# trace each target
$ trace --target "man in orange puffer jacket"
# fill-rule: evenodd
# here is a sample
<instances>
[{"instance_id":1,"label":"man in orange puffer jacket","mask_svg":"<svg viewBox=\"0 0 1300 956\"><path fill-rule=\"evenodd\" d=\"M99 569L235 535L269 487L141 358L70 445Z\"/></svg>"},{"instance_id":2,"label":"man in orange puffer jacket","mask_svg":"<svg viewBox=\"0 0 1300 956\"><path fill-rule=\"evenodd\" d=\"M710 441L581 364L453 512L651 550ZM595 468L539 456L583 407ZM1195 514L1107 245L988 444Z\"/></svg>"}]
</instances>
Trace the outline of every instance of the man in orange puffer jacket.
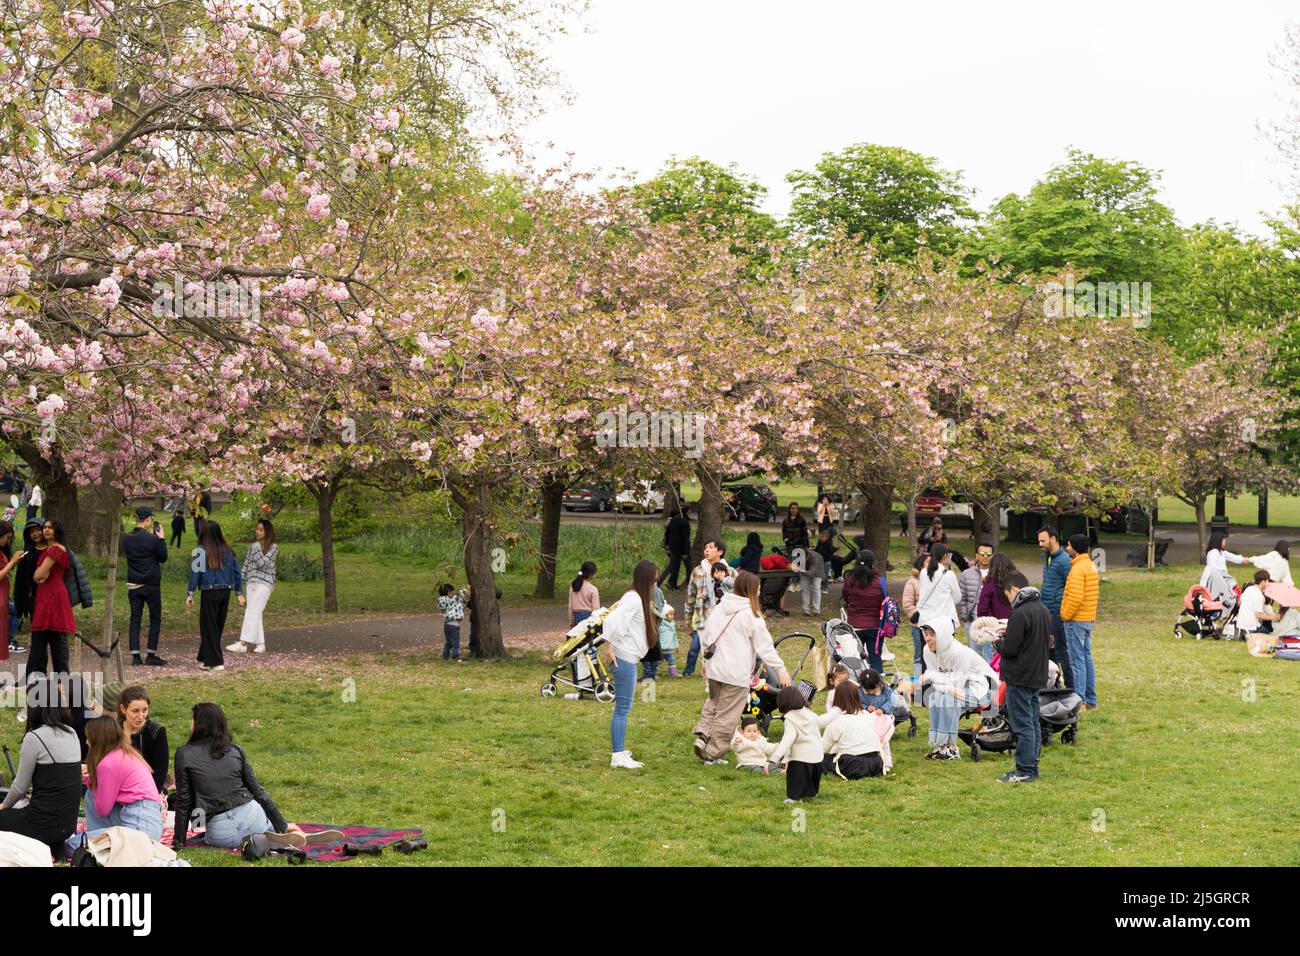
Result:
<instances>
[{"instance_id":1,"label":"man in orange puffer jacket","mask_svg":"<svg viewBox=\"0 0 1300 956\"><path fill-rule=\"evenodd\" d=\"M1064 625L1075 691L1081 696L1087 709L1092 710L1098 707L1092 651L1092 633L1097 611L1099 591L1099 576L1088 552L1089 542L1085 534L1075 534L1068 540L1067 551L1071 559L1071 566L1061 603L1061 615Z\"/></svg>"}]
</instances>

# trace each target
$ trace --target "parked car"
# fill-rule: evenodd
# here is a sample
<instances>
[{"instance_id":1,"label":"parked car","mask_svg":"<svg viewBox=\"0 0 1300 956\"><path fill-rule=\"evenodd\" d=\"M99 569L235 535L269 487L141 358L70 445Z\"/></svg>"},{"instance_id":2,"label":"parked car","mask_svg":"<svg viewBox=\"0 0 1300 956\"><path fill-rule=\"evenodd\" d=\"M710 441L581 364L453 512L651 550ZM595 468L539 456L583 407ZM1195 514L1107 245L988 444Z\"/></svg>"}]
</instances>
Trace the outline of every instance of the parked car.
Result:
<instances>
[{"instance_id":1,"label":"parked car","mask_svg":"<svg viewBox=\"0 0 1300 956\"><path fill-rule=\"evenodd\" d=\"M664 493L656 489L652 481L640 481L632 488L620 492L615 499L616 506L625 513L639 513L644 514L659 513L664 510L666 498Z\"/></svg>"},{"instance_id":2,"label":"parked car","mask_svg":"<svg viewBox=\"0 0 1300 956\"><path fill-rule=\"evenodd\" d=\"M777 520L778 505L775 493L767 485L754 483L744 483L723 486L722 493L726 518L730 520L773 522Z\"/></svg>"},{"instance_id":3,"label":"parked car","mask_svg":"<svg viewBox=\"0 0 1300 956\"><path fill-rule=\"evenodd\" d=\"M575 488L566 488L563 493L562 504L566 511L579 511L608 512L613 508L614 493L612 487L607 485L589 485Z\"/></svg>"},{"instance_id":4,"label":"parked car","mask_svg":"<svg viewBox=\"0 0 1300 956\"><path fill-rule=\"evenodd\" d=\"M1100 529L1110 533L1125 534L1139 534L1144 535L1148 534L1150 517L1145 509L1135 506L1118 506L1108 510L1100 518Z\"/></svg>"}]
</instances>

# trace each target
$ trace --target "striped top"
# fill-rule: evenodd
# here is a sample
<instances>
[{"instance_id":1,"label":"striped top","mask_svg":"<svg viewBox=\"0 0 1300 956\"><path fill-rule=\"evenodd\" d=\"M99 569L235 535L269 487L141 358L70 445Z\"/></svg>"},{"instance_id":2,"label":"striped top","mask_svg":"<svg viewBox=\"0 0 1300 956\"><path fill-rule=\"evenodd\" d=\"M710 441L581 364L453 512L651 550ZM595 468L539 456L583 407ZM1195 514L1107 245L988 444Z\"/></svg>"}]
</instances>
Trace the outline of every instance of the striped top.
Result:
<instances>
[{"instance_id":1,"label":"striped top","mask_svg":"<svg viewBox=\"0 0 1300 956\"><path fill-rule=\"evenodd\" d=\"M255 542L250 548L243 567L243 579L245 586L252 581L263 583L273 588L276 582L276 561L278 553L278 545L273 543L264 554L261 544Z\"/></svg>"}]
</instances>

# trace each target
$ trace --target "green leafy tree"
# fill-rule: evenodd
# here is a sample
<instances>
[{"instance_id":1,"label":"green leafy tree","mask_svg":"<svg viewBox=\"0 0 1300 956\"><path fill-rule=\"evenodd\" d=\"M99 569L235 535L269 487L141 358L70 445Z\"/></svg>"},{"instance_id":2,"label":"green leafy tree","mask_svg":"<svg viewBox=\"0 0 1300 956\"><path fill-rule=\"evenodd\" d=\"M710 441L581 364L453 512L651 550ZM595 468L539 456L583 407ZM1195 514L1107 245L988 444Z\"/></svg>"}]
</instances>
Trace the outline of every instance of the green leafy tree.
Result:
<instances>
[{"instance_id":1,"label":"green leafy tree","mask_svg":"<svg viewBox=\"0 0 1300 956\"><path fill-rule=\"evenodd\" d=\"M793 191L789 220L796 230L815 242L825 242L839 229L863 243L873 245L881 256L894 260L910 260L923 244L944 256L957 250L966 236L966 225L976 217L969 204L970 190L961 183L961 174L939 168L937 160L902 148L863 143L852 145L838 153L825 153L812 171L793 170L786 178Z\"/></svg>"}]
</instances>

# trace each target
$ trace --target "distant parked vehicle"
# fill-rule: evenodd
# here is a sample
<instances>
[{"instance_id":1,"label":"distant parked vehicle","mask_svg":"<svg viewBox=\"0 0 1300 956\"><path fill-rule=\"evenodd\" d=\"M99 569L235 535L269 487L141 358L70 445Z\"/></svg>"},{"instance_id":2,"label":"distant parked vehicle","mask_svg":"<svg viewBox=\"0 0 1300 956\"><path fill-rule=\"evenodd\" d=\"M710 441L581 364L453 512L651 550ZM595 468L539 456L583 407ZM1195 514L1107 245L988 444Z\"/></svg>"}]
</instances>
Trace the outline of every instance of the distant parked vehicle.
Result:
<instances>
[{"instance_id":1,"label":"distant parked vehicle","mask_svg":"<svg viewBox=\"0 0 1300 956\"><path fill-rule=\"evenodd\" d=\"M777 519L778 505L775 493L767 485L754 483L743 483L723 486L722 491L726 519L740 521L756 521L773 522Z\"/></svg>"},{"instance_id":2,"label":"distant parked vehicle","mask_svg":"<svg viewBox=\"0 0 1300 956\"><path fill-rule=\"evenodd\" d=\"M613 508L614 493L612 487L607 485L591 485L582 487L566 488L563 493L562 504L566 511L579 511L608 512Z\"/></svg>"},{"instance_id":3,"label":"distant parked vehicle","mask_svg":"<svg viewBox=\"0 0 1300 956\"><path fill-rule=\"evenodd\" d=\"M1100 517L1100 529L1109 533L1124 534L1147 534L1149 530L1150 517L1146 510L1136 506L1118 506L1108 510Z\"/></svg>"},{"instance_id":4,"label":"distant parked vehicle","mask_svg":"<svg viewBox=\"0 0 1300 956\"><path fill-rule=\"evenodd\" d=\"M615 499L616 506L624 513L638 513L642 514L659 513L664 510L666 498L664 493L656 489L653 482L647 481L639 481L635 487L620 492Z\"/></svg>"}]
</instances>

